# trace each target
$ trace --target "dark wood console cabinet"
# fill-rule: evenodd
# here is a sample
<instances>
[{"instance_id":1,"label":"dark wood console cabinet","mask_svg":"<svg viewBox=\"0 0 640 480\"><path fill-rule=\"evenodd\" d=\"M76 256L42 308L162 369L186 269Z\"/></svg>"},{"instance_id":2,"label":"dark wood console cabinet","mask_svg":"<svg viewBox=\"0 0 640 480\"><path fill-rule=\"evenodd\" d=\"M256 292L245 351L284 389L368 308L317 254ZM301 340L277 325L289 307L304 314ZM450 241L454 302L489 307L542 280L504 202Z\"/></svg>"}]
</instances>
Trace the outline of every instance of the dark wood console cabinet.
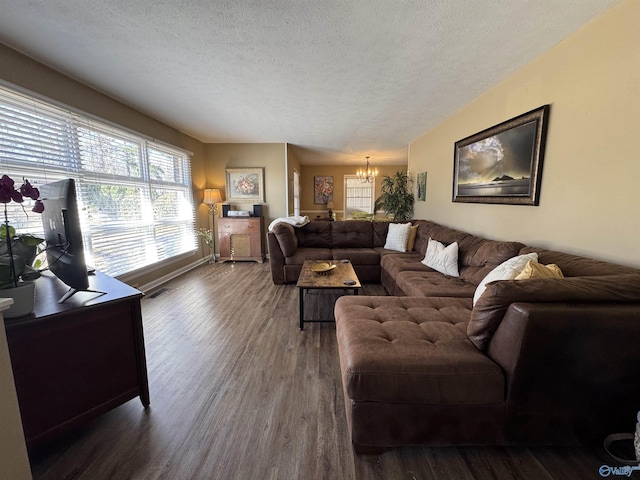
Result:
<instances>
[{"instance_id":1,"label":"dark wood console cabinet","mask_svg":"<svg viewBox=\"0 0 640 480\"><path fill-rule=\"evenodd\" d=\"M264 222L263 217L222 217L218 219L218 229L220 245L220 261L239 261L248 260L255 261L260 263L264 263Z\"/></svg>"},{"instance_id":2,"label":"dark wood console cabinet","mask_svg":"<svg viewBox=\"0 0 640 480\"><path fill-rule=\"evenodd\" d=\"M89 292L79 292L62 304L57 303L67 289L66 285L48 273L36 281L36 308L32 316L5 320L7 339L27 447L30 450L99 415L138 396L145 408L150 404L140 301L143 294L137 290L100 272L90 276L90 288L107 293L103 295Z\"/></svg>"}]
</instances>

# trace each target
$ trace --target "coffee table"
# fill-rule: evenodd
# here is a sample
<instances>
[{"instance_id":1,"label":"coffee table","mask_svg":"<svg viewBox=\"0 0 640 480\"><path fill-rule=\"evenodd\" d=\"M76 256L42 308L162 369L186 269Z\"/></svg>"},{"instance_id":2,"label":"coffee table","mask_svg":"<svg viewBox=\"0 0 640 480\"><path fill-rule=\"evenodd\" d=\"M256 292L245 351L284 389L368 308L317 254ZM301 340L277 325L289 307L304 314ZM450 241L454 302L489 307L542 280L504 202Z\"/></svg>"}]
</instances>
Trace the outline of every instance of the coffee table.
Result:
<instances>
[{"instance_id":1,"label":"coffee table","mask_svg":"<svg viewBox=\"0 0 640 480\"><path fill-rule=\"evenodd\" d=\"M342 289L346 295L350 292L357 296L362 286L354 270L352 265L349 261L331 260L306 260L303 265L296 285L299 289L299 305L300 309L299 328L303 330L305 322L330 322L335 321L330 319L314 319L304 320L304 300L309 291L316 290ZM321 274L317 273L312 270L313 266L322 263L329 263L336 267L328 273ZM351 280L356 283L350 284L345 284L345 280Z\"/></svg>"}]
</instances>

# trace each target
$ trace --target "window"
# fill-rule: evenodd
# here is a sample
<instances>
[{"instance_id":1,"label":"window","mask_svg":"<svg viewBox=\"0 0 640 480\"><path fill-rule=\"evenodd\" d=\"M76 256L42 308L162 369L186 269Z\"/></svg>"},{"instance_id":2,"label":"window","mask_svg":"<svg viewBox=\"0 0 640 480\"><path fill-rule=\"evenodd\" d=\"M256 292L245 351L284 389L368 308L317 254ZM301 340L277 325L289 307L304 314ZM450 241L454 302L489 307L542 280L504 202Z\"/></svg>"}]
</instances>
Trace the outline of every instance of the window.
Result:
<instances>
[{"instance_id":1,"label":"window","mask_svg":"<svg viewBox=\"0 0 640 480\"><path fill-rule=\"evenodd\" d=\"M15 92L0 86L0 172L9 174L17 183L25 176L35 186L65 178L74 178L76 182L86 261L108 275L120 275L196 249L195 224L191 182L190 159L185 151L151 141L139 135ZM26 203L27 216L18 204L12 203L8 219L18 232L43 233L40 215L31 213Z\"/></svg>"},{"instance_id":2,"label":"window","mask_svg":"<svg viewBox=\"0 0 640 480\"><path fill-rule=\"evenodd\" d=\"M299 217L300 213L300 174L294 168L293 175L293 188L294 210L294 215Z\"/></svg>"},{"instance_id":3,"label":"window","mask_svg":"<svg viewBox=\"0 0 640 480\"><path fill-rule=\"evenodd\" d=\"M345 195L344 218L351 218L361 216L369 215L373 214L375 183L361 183L356 175L344 175L345 189L344 187Z\"/></svg>"}]
</instances>

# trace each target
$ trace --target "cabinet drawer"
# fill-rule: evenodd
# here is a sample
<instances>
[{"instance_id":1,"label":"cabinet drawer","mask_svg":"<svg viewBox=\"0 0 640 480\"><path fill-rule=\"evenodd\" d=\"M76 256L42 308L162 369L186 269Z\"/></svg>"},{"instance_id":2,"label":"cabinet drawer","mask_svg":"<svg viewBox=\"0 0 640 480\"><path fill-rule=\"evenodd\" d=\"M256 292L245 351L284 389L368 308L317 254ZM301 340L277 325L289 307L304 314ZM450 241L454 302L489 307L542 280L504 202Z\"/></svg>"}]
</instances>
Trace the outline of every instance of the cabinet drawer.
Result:
<instances>
[{"instance_id":1,"label":"cabinet drawer","mask_svg":"<svg viewBox=\"0 0 640 480\"><path fill-rule=\"evenodd\" d=\"M218 229L220 234L229 233L251 233L254 231L259 233L260 227L260 222L258 218L257 221L246 219L248 220L233 220L229 221L226 217L219 220Z\"/></svg>"}]
</instances>

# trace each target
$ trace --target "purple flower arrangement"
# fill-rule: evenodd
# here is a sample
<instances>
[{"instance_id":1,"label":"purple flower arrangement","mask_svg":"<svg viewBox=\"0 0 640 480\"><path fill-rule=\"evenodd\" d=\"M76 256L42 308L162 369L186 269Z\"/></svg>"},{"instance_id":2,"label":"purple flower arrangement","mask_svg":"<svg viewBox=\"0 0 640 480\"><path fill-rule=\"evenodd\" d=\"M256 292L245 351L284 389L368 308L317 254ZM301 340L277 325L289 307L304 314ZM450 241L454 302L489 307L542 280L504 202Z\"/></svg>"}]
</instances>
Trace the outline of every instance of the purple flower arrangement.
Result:
<instances>
[{"instance_id":1,"label":"purple flower arrangement","mask_svg":"<svg viewBox=\"0 0 640 480\"><path fill-rule=\"evenodd\" d=\"M18 188L12 178L4 174L0 179L0 203L4 203L5 222L0 228L0 240L6 241L6 248L2 249L4 253L0 257L0 289L5 288L18 287L20 280L37 278L40 274L28 265L24 258L20 257L16 251L19 245L27 247L27 251L35 251L37 246L43 239L29 235L23 235L17 236L13 227L9 225L7 205L12 202L20 204L24 210L23 203L26 197L34 201L33 212L41 214L44 210L44 205L41 200L39 190L31 185L27 179L23 179L22 185Z\"/></svg>"}]
</instances>

